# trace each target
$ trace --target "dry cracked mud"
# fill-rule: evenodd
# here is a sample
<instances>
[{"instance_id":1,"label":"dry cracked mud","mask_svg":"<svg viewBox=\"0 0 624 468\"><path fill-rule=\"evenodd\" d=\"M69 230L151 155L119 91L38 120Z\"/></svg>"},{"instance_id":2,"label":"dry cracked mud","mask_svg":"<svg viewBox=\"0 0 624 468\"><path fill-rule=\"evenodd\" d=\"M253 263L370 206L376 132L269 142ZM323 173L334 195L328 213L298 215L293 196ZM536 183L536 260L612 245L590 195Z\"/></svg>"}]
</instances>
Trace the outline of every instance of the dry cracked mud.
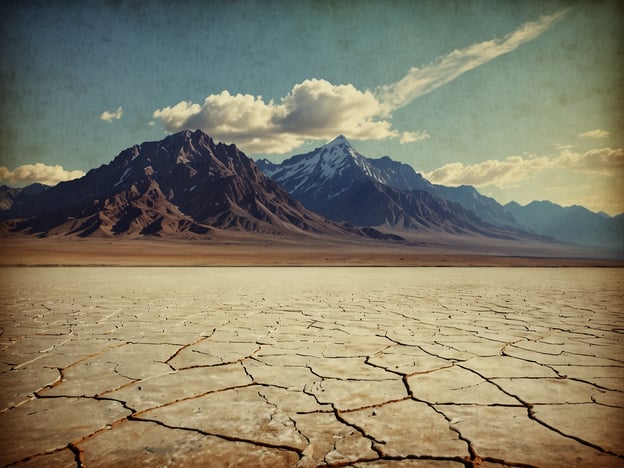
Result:
<instances>
[{"instance_id":1,"label":"dry cracked mud","mask_svg":"<svg viewBox=\"0 0 624 468\"><path fill-rule=\"evenodd\" d=\"M0 465L25 467L196 466L310 467L319 466L387 467L624 466L624 322L623 309L624 273L621 269L445 268L3 268L0 272Z\"/></svg>"}]
</instances>

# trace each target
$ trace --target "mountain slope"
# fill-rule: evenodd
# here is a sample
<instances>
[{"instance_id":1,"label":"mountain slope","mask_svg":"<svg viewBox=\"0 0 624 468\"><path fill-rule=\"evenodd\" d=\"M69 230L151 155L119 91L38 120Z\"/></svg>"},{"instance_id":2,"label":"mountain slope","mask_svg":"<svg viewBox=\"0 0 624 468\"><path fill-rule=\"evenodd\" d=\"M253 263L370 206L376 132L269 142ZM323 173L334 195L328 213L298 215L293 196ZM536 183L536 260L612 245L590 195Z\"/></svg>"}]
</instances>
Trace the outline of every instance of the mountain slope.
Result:
<instances>
[{"instance_id":1,"label":"mountain slope","mask_svg":"<svg viewBox=\"0 0 624 468\"><path fill-rule=\"evenodd\" d=\"M0 211L8 210L23 203L30 198L39 194L49 188L46 184L35 183L22 188L15 188L4 185L0 186Z\"/></svg>"},{"instance_id":2,"label":"mountain slope","mask_svg":"<svg viewBox=\"0 0 624 468\"><path fill-rule=\"evenodd\" d=\"M387 156L379 159L366 158L354 150L345 137L341 135L326 145L305 154L293 156L280 164L275 164L265 160L258 161L258 166L308 208L318 212L331 219L345 221L362 226L381 226L395 230L427 230L461 234L469 233L508 238L518 234L514 229L503 228L485 223L471 211L465 209L459 204L439 196L437 188L406 164L395 162Z\"/></svg>"},{"instance_id":3,"label":"mountain slope","mask_svg":"<svg viewBox=\"0 0 624 468\"><path fill-rule=\"evenodd\" d=\"M199 131L184 131L167 137L161 141L147 142L124 150L110 163L90 171L82 178L58 184L39 195L31 196L1 212L0 218L11 231L41 235L111 236L124 234L132 236L161 235L195 237L209 234L215 230L233 230L281 235L314 234L336 236L360 236L380 233L364 233L358 229L329 221L308 210L259 170L254 163L234 146L214 142L209 136Z\"/></svg>"},{"instance_id":4,"label":"mountain slope","mask_svg":"<svg viewBox=\"0 0 624 468\"><path fill-rule=\"evenodd\" d=\"M483 224L476 215L462 208L459 204L453 203L424 191L402 191L373 180L364 180L353 184L338 195L321 212L330 219L343 220L362 226L381 226L402 230L419 230L442 231L454 234L478 234L502 238L511 238L511 233Z\"/></svg>"},{"instance_id":5,"label":"mountain slope","mask_svg":"<svg viewBox=\"0 0 624 468\"><path fill-rule=\"evenodd\" d=\"M458 203L468 210L472 211L481 219L486 222L501 227L508 227L526 230L525 226L518 222L513 215L506 211L502 205L492 198L480 194L474 187L465 185L455 187L451 187L435 184L432 187L432 193L450 201Z\"/></svg>"},{"instance_id":6,"label":"mountain slope","mask_svg":"<svg viewBox=\"0 0 624 468\"><path fill-rule=\"evenodd\" d=\"M337 183L338 188L327 184L324 189L330 193L338 193L341 187L348 186L355 179L371 178L376 181L403 191L421 190L455 203L476 214L483 221L494 226L522 229L521 225L494 199L484 196L470 186L448 187L431 183L407 164L395 161L386 156L377 159L364 157L353 149L345 137L341 135L328 144L309 153L295 156L279 164L275 164L267 160L260 160L256 163L265 173L279 182L288 191L313 210L323 210L317 203L318 195L314 193L314 189L319 190L321 179L331 179ZM341 149L343 145L342 157L346 154L352 156L356 167L349 163L348 158L340 163ZM332 173L338 171L338 178Z\"/></svg>"},{"instance_id":7,"label":"mountain slope","mask_svg":"<svg viewBox=\"0 0 624 468\"><path fill-rule=\"evenodd\" d=\"M340 135L328 144L309 153L294 156L280 164L274 164L266 160L257 161L258 166L266 175L279 182L282 187L306 206L314 211L323 213L329 201L340 195L355 183L371 179L381 183L387 183L382 171L369 164L366 158L354 150L344 136Z\"/></svg>"}]
</instances>

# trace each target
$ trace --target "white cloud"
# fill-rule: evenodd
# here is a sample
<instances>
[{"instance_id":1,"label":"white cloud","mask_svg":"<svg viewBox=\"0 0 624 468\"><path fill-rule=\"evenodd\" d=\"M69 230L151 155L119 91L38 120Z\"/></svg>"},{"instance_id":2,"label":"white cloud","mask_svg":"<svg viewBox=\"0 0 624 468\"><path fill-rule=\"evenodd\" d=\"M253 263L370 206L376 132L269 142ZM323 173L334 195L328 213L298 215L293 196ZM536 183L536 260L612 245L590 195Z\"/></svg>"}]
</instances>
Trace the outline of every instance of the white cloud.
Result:
<instances>
[{"instance_id":1,"label":"white cloud","mask_svg":"<svg viewBox=\"0 0 624 468\"><path fill-rule=\"evenodd\" d=\"M111 122L114 120L120 120L123 115L123 111L122 107L118 107L118 108L115 112L105 111L101 114L100 119L104 121Z\"/></svg>"},{"instance_id":2,"label":"white cloud","mask_svg":"<svg viewBox=\"0 0 624 468\"><path fill-rule=\"evenodd\" d=\"M286 96L266 102L262 97L245 94L233 95L227 90L209 96L200 104L185 101L154 111L152 117L161 123L166 131L174 132L186 129L200 129L220 140L237 144L248 153L284 153L296 148L308 140L330 139L341 133L349 138L375 140L394 138L403 143L415 142L430 137L426 132L400 132L392 128L391 112L453 80L462 74L501 55L512 51L521 45L538 37L566 14L563 10L553 15L542 17L538 21L526 23L503 39L483 42L455 51L422 68L412 68L406 76L396 83L381 87L374 91L358 89L351 84L335 85L323 79L309 79L294 85ZM114 114L106 113L107 119L112 120Z\"/></svg>"},{"instance_id":3,"label":"white cloud","mask_svg":"<svg viewBox=\"0 0 624 468\"><path fill-rule=\"evenodd\" d=\"M419 68L415 67L411 68L406 76L397 82L387 86L383 86L378 94L385 107L388 111L395 110L409 104L415 99L436 89L448 83L463 74L504 54L511 52L524 43L534 40L546 31L566 14L566 9L549 16L544 16L534 22L528 22L515 31L507 35L501 40L493 40L477 43L460 50L456 50L426 66Z\"/></svg>"},{"instance_id":4,"label":"white cloud","mask_svg":"<svg viewBox=\"0 0 624 468\"><path fill-rule=\"evenodd\" d=\"M598 173L609 175L620 171L624 171L624 149L600 148L602 149L593 149L583 153L576 153L569 150L562 151L561 155L554 160L559 167Z\"/></svg>"},{"instance_id":5,"label":"white cloud","mask_svg":"<svg viewBox=\"0 0 624 468\"><path fill-rule=\"evenodd\" d=\"M610 134L609 132L604 130L598 129L594 130L592 130L581 133L577 136L584 138L604 138L609 136Z\"/></svg>"},{"instance_id":6,"label":"white cloud","mask_svg":"<svg viewBox=\"0 0 624 468\"><path fill-rule=\"evenodd\" d=\"M379 139L398 136L397 131L390 131L390 123L382 112L379 100L369 91L360 91L350 84L342 85L334 85L324 80L311 79L294 86L292 90L282 101L286 112L276 118L276 123L287 131L303 133L310 138L324 138L347 132L352 138L361 139Z\"/></svg>"},{"instance_id":7,"label":"white cloud","mask_svg":"<svg viewBox=\"0 0 624 468\"><path fill-rule=\"evenodd\" d=\"M186 101L182 101L172 107L168 107L158 110L153 113L153 118L162 120L162 123L167 130L173 131L177 131L181 129L186 121L191 117L198 114L201 110L201 106L198 104L194 104Z\"/></svg>"},{"instance_id":8,"label":"white cloud","mask_svg":"<svg viewBox=\"0 0 624 468\"><path fill-rule=\"evenodd\" d=\"M152 118L160 120L166 130L172 132L190 128L198 128L219 139L235 143L248 152L284 153L299 146L309 139L330 139L341 133L352 139L380 139L399 136L398 132L391 129L391 123L385 117L378 99L369 91L360 91L352 85L335 85L325 80L310 79L295 85L290 92L277 103L272 100L267 103L262 97L245 94L232 95L226 90L217 95L208 96L202 105L182 101L174 106L156 110Z\"/></svg>"},{"instance_id":9,"label":"white cloud","mask_svg":"<svg viewBox=\"0 0 624 468\"><path fill-rule=\"evenodd\" d=\"M72 171L68 171L59 165L50 166L42 163L35 163L18 166L12 171L4 166L0 166L0 182L18 186L28 185L36 182L48 185L55 185L60 182L75 179L86 175L83 171L78 170Z\"/></svg>"},{"instance_id":10,"label":"white cloud","mask_svg":"<svg viewBox=\"0 0 624 468\"><path fill-rule=\"evenodd\" d=\"M549 159L545 157L533 158L524 158L520 156L515 156L502 160L488 160L481 163L470 165L465 165L459 162L447 164L433 171L424 174L427 179L434 183L453 186L462 185L472 185L478 187L493 185L500 188L512 186L527 177L549 167L550 163Z\"/></svg>"},{"instance_id":11,"label":"white cloud","mask_svg":"<svg viewBox=\"0 0 624 468\"><path fill-rule=\"evenodd\" d=\"M540 156L527 157L517 156L508 157L504 160L490 160L471 165L465 165L459 162L447 164L423 175L433 183L455 186L466 184L478 187L491 186L502 188L516 185L528 177L550 169L569 170L599 173L605 175L624 175L624 149L601 148L588 151L584 153L577 153L565 149L556 157Z\"/></svg>"},{"instance_id":12,"label":"white cloud","mask_svg":"<svg viewBox=\"0 0 624 468\"><path fill-rule=\"evenodd\" d=\"M430 138L430 135L426 131L418 132L403 132L399 141L402 145L403 144L420 141L426 139Z\"/></svg>"}]
</instances>

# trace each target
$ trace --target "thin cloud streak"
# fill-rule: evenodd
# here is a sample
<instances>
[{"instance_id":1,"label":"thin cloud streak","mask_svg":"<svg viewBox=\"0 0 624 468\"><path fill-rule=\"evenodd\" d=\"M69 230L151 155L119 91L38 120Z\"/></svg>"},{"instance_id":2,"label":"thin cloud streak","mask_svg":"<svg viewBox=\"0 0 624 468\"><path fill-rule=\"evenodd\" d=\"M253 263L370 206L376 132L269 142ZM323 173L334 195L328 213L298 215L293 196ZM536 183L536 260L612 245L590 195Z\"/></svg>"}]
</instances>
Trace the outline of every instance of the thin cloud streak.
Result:
<instances>
[{"instance_id":1,"label":"thin cloud streak","mask_svg":"<svg viewBox=\"0 0 624 468\"><path fill-rule=\"evenodd\" d=\"M596 130L592 130L581 133L578 136L582 138L605 138L609 136L610 132L600 129L594 129Z\"/></svg>"},{"instance_id":2,"label":"thin cloud streak","mask_svg":"<svg viewBox=\"0 0 624 468\"><path fill-rule=\"evenodd\" d=\"M552 15L545 16L534 22L525 23L518 29L501 40L492 40L474 44L463 49L454 51L429 65L422 68L411 68L408 74L401 80L393 84L382 87L378 94L386 110L392 111L410 104L413 100L438 88L454 80L463 74L500 56L511 52L521 45L537 38L565 16L568 10L562 10Z\"/></svg>"}]
</instances>

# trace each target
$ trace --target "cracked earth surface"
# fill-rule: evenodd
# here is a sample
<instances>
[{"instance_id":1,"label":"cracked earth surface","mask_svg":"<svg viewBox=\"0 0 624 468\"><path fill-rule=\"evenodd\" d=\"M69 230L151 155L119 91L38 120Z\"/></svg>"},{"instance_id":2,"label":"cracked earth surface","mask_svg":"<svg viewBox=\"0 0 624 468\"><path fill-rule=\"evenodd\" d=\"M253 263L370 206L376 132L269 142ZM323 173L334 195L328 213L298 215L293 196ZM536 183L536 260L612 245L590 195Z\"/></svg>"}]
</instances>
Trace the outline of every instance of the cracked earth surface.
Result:
<instances>
[{"instance_id":1,"label":"cracked earth surface","mask_svg":"<svg viewBox=\"0 0 624 468\"><path fill-rule=\"evenodd\" d=\"M5 268L0 271L0 466L42 467L173 466L367 467L624 466L624 271L618 269L388 268Z\"/></svg>"}]
</instances>

